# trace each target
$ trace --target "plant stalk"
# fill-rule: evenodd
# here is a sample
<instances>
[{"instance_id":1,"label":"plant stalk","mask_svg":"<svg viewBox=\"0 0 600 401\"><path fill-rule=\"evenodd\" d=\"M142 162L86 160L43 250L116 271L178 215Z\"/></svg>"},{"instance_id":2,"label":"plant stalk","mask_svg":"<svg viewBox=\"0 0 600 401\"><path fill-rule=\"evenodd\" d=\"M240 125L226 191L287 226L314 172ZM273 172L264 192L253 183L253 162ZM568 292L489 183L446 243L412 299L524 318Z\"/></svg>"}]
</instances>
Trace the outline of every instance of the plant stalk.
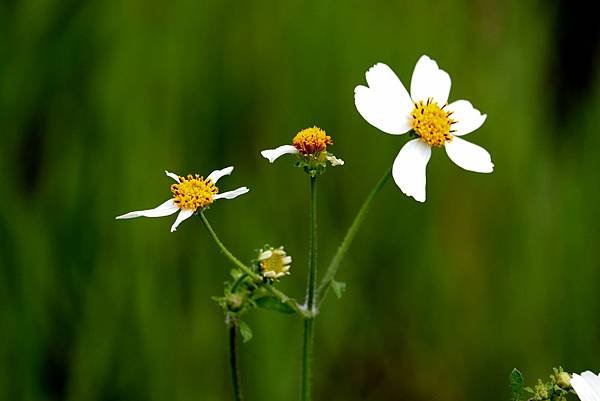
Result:
<instances>
[{"instance_id":1,"label":"plant stalk","mask_svg":"<svg viewBox=\"0 0 600 401\"><path fill-rule=\"evenodd\" d=\"M307 314L305 315L304 326L303 346L301 396L301 401L310 401L312 398L312 382L313 376L312 372L313 364L314 334L315 320L317 313L316 287L317 281L317 209L316 201L317 197L316 177L310 176L310 183L309 214L309 248L307 289L305 306Z\"/></svg>"},{"instance_id":2,"label":"plant stalk","mask_svg":"<svg viewBox=\"0 0 600 401\"><path fill-rule=\"evenodd\" d=\"M238 329L237 324L233 319L229 325L229 356L230 368L232 391L233 401L243 401L242 391L241 386L239 369L238 364L238 360L237 333Z\"/></svg>"},{"instance_id":3,"label":"plant stalk","mask_svg":"<svg viewBox=\"0 0 600 401\"><path fill-rule=\"evenodd\" d=\"M337 251L329 265L320 283L317 296L321 304L325 298L339 268L341 263L362 223L371 207L376 196L381 190L390 178L392 175L391 167L380 179L373 188L358 211L345 236Z\"/></svg>"}]
</instances>

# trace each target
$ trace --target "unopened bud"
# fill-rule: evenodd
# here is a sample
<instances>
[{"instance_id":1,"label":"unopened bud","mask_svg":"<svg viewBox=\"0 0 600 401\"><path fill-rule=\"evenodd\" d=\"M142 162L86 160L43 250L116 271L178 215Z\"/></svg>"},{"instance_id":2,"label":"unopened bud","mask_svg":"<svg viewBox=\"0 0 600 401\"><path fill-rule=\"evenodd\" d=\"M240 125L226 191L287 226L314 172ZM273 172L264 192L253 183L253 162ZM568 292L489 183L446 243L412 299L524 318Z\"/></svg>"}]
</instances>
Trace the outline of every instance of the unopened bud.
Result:
<instances>
[{"instance_id":1,"label":"unopened bud","mask_svg":"<svg viewBox=\"0 0 600 401\"><path fill-rule=\"evenodd\" d=\"M234 312L239 311L243 305L244 300L243 297L237 294L230 294L227 298L227 303L228 309Z\"/></svg>"},{"instance_id":2,"label":"unopened bud","mask_svg":"<svg viewBox=\"0 0 600 401\"><path fill-rule=\"evenodd\" d=\"M563 389L568 389L571 387L570 380L570 375L566 372L559 372L555 374L555 377L557 385Z\"/></svg>"}]
</instances>

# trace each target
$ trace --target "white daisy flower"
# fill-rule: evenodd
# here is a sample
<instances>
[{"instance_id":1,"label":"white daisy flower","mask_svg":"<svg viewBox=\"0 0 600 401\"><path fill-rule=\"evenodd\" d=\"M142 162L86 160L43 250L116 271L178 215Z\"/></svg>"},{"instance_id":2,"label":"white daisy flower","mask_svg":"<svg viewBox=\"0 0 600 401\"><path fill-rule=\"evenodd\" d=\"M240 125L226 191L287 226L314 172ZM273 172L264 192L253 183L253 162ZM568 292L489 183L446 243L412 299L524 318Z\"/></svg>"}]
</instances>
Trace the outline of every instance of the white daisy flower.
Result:
<instances>
[{"instance_id":1,"label":"white daisy flower","mask_svg":"<svg viewBox=\"0 0 600 401\"><path fill-rule=\"evenodd\" d=\"M410 95L394 72L387 65L379 63L370 68L366 74L367 86L356 86L355 91L355 104L359 112L367 122L386 133L394 135L400 135L412 130L417 138L406 143L394 161L392 172L395 181L403 193L421 202L426 200L426 166L430 158L432 147L444 147L449 158L456 164L466 170L483 173L492 173L494 165L488 152L479 146L464 140L460 137L470 133L482 125L487 116L483 115L466 100L458 100L451 103L447 103L451 85L451 80L448 74L439 68L436 62L423 54L418 61L413 72L410 89Z\"/></svg>"},{"instance_id":2,"label":"white daisy flower","mask_svg":"<svg viewBox=\"0 0 600 401\"><path fill-rule=\"evenodd\" d=\"M305 129L296 134L292 141L292 145L283 145L276 148L261 151L261 155L267 159L272 163L280 157L286 154L295 154L300 156L308 163L314 162L323 164L328 162L333 166L343 165L344 161L327 152L327 146L333 144L331 137L326 134L323 130L315 126L314 127Z\"/></svg>"},{"instance_id":3,"label":"white daisy flower","mask_svg":"<svg viewBox=\"0 0 600 401\"><path fill-rule=\"evenodd\" d=\"M574 374L573 373L570 383L576 393L581 401L600 401L600 376L590 371L586 371L580 374L582 375Z\"/></svg>"},{"instance_id":4,"label":"white daisy flower","mask_svg":"<svg viewBox=\"0 0 600 401\"><path fill-rule=\"evenodd\" d=\"M171 215L179 211L177 218L171 228L171 232L175 232L179 224L193 215L196 211L204 209L218 199L232 199L249 191L248 187L241 187L232 191L219 193L219 189L215 185L220 178L226 175L230 175L233 170L231 166L221 170L216 170L209 174L206 179L198 175L187 175L187 177L179 176L171 172L165 171L166 175L178 182L171 185L172 198L163 203L155 208L151 209L130 212L116 217L116 219L127 219L141 217L161 217Z\"/></svg>"}]
</instances>

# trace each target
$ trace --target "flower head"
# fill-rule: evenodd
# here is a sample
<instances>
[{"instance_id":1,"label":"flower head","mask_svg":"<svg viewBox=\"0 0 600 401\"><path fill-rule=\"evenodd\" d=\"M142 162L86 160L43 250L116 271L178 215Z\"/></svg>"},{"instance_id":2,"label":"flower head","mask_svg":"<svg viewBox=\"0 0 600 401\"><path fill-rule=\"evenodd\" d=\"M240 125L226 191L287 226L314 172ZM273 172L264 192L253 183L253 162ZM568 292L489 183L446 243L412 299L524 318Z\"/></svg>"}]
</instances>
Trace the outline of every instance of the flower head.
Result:
<instances>
[{"instance_id":1,"label":"flower head","mask_svg":"<svg viewBox=\"0 0 600 401\"><path fill-rule=\"evenodd\" d=\"M330 136L327 135L324 130L323 130L315 126L311 128L304 129L297 133L293 139L292 143L299 153L305 156L312 156L320 154L322 152L326 151L328 145L332 145L333 143Z\"/></svg>"},{"instance_id":2,"label":"flower head","mask_svg":"<svg viewBox=\"0 0 600 401\"><path fill-rule=\"evenodd\" d=\"M283 145L276 148L261 151L261 155L267 159L272 163L278 158L286 154L295 154L299 156L300 160L299 165L312 169L316 168L323 169L328 163L334 166L344 165L344 161L335 157L335 156L327 151L327 147L333 144L331 137L321 128L315 126L313 127L304 129L297 133L292 140L292 145Z\"/></svg>"},{"instance_id":3,"label":"flower head","mask_svg":"<svg viewBox=\"0 0 600 401\"><path fill-rule=\"evenodd\" d=\"M221 177L232 174L233 167L228 167L221 170L216 170L211 173L205 178L198 175L179 176L171 172L165 171L166 175L175 180L176 184L171 185L172 198L163 203L155 208L151 209L130 212L115 218L118 219L127 219L141 217L161 217L171 215L179 211L177 218L171 228L171 232L175 231L180 223L190 217L197 211L204 209L212 204L215 200L222 199L232 199L249 191L247 187L241 187L232 191L220 193L216 185L217 182Z\"/></svg>"},{"instance_id":4,"label":"flower head","mask_svg":"<svg viewBox=\"0 0 600 401\"><path fill-rule=\"evenodd\" d=\"M399 136L411 130L416 138L406 143L396 158L392 169L394 180L403 193L421 202L426 200L426 166L430 158L432 147L444 147L449 158L457 165L467 170L484 173L491 173L494 167L488 151L459 137L471 133L482 125L487 116L483 115L466 100L458 100L451 103L447 103L451 85L451 80L448 74L439 68L435 61L424 55L418 61L413 72L410 88L410 95L394 72L387 65L380 63L375 65L366 72L367 86L358 85L355 89L355 103L358 111L367 122L386 133Z\"/></svg>"},{"instance_id":5,"label":"flower head","mask_svg":"<svg viewBox=\"0 0 600 401\"><path fill-rule=\"evenodd\" d=\"M291 256L287 255L283 247L275 248L267 246L260 250L258 258L258 263L261 275L266 278L271 279L278 279L289 274L290 267L292 260Z\"/></svg>"},{"instance_id":6,"label":"flower head","mask_svg":"<svg viewBox=\"0 0 600 401\"><path fill-rule=\"evenodd\" d=\"M586 371L580 374L582 375L574 374L573 373L570 383L576 393L581 401L596 401L600 400L600 376L590 371Z\"/></svg>"}]
</instances>

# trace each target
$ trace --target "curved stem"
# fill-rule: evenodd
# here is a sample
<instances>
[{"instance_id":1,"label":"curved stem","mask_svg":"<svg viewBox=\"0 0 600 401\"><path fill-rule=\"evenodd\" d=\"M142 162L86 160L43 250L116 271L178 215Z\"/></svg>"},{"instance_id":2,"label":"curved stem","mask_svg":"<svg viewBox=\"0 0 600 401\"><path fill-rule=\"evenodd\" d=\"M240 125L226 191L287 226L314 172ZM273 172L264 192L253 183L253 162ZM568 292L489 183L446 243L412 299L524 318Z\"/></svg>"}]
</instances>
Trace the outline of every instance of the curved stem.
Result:
<instances>
[{"instance_id":1,"label":"curved stem","mask_svg":"<svg viewBox=\"0 0 600 401\"><path fill-rule=\"evenodd\" d=\"M304 324L303 349L302 370L301 401L309 401L312 399L312 374L315 318L317 314L316 296L317 266L317 223L316 200L316 177L310 176L310 183L309 214L309 256L306 305L307 316L306 314Z\"/></svg>"},{"instance_id":2,"label":"curved stem","mask_svg":"<svg viewBox=\"0 0 600 401\"><path fill-rule=\"evenodd\" d=\"M199 215L203 224L222 253L236 266L256 282L263 282L262 277L256 273L249 267L247 266L234 256L225 246L218 237L202 211L199 211ZM270 293L276 297L283 303L288 305L302 316L306 314L305 312L296 301L288 297L286 294L269 284L265 284L264 286Z\"/></svg>"},{"instance_id":3,"label":"curved stem","mask_svg":"<svg viewBox=\"0 0 600 401\"><path fill-rule=\"evenodd\" d=\"M230 369L233 401L242 401L243 399L241 386L240 377L237 354L238 349L237 344L237 331L238 329L236 321L232 321L229 326L229 355Z\"/></svg>"},{"instance_id":4,"label":"curved stem","mask_svg":"<svg viewBox=\"0 0 600 401\"><path fill-rule=\"evenodd\" d=\"M326 296L333 280L348 249L372 205L374 199L392 175L391 167L380 179L373 188L365 200L355 217L334 257L330 263L322 280L319 286L318 295L319 303L322 303Z\"/></svg>"},{"instance_id":5,"label":"curved stem","mask_svg":"<svg viewBox=\"0 0 600 401\"><path fill-rule=\"evenodd\" d=\"M235 281L231 287L231 293L234 293L242 281L248 276L247 273L242 273L239 278Z\"/></svg>"}]
</instances>

